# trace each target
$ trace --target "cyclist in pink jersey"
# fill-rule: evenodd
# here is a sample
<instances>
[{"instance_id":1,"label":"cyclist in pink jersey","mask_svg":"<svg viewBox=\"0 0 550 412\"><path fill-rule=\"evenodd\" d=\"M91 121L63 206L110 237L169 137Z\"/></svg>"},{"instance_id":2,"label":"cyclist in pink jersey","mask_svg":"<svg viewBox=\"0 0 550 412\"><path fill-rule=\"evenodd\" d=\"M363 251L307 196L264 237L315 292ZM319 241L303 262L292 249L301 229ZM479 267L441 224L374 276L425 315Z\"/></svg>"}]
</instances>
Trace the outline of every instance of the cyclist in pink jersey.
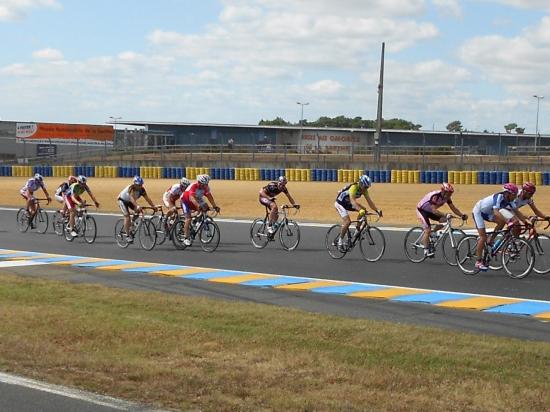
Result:
<instances>
[{"instance_id":1,"label":"cyclist in pink jersey","mask_svg":"<svg viewBox=\"0 0 550 412\"><path fill-rule=\"evenodd\" d=\"M429 249L429 237L432 231L430 221L431 219L440 223L434 227L434 231L438 231L443 227L443 223L447 222L447 216L439 211L437 209L446 204L457 215L461 216L463 220L467 220L467 215L462 213L453 203L451 199L454 189L451 184L444 182L441 186L440 190L430 192L423 197L417 205L417 210L416 212L424 230L423 238L424 254L428 257L434 257L435 251Z\"/></svg>"},{"instance_id":2,"label":"cyclist in pink jersey","mask_svg":"<svg viewBox=\"0 0 550 412\"><path fill-rule=\"evenodd\" d=\"M37 205L35 199L34 194L37 190L42 189L47 198L47 202L49 205L51 198L48 192L42 175L37 173L34 177L28 180L25 185L20 190L21 196L25 199L26 203L26 207L30 215L30 223L32 229L33 227L33 218L36 213L37 209Z\"/></svg>"},{"instance_id":3,"label":"cyclist in pink jersey","mask_svg":"<svg viewBox=\"0 0 550 412\"><path fill-rule=\"evenodd\" d=\"M170 221L171 216L177 213L177 208L176 204L177 200L181 197L186 189L190 186L191 182L186 178L182 177L179 183L177 183L169 187L163 195L163 203L168 209L166 216L166 221Z\"/></svg>"}]
</instances>

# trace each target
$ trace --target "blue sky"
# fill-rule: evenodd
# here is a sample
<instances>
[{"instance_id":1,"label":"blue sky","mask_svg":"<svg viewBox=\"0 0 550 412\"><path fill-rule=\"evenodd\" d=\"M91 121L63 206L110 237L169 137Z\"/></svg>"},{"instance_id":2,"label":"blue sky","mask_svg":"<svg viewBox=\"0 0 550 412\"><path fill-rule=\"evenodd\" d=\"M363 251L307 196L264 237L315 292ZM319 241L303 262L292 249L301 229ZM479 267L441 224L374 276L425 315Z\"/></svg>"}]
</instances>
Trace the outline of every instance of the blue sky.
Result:
<instances>
[{"instance_id":1,"label":"blue sky","mask_svg":"<svg viewBox=\"0 0 550 412\"><path fill-rule=\"evenodd\" d=\"M504 131L504 125L514 121L528 133L535 133L537 101L533 94L548 96L540 103L539 132L550 134L550 78L547 74L550 61L550 1L544 0L296 0L155 0L80 1L72 0L0 0L0 35L4 42L0 56L0 120L101 123L116 115L128 120L257 124L258 120L279 117L295 122L301 117L298 102L309 102L303 116L311 121L321 116L360 116L369 120L376 117L377 85L381 42L386 42L384 118L400 117L421 124L425 130L443 130L449 122L459 119L468 130Z\"/></svg>"}]
</instances>

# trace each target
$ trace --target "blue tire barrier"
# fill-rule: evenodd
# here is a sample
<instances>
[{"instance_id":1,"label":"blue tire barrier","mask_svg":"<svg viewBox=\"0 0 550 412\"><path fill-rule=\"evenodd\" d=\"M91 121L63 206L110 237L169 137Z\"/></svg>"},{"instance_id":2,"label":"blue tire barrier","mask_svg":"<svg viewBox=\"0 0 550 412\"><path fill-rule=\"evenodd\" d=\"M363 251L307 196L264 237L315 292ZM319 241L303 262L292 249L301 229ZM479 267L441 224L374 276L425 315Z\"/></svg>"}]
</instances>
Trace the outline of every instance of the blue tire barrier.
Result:
<instances>
[{"instance_id":1,"label":"blue tire barrier","mask_svg":"<svg viewBox=\"0 0 550 412\"><path fill-rule=\"evenodd\" d=\"M543 185L549 185L550 183L550 172L543 172Z\"/></svg>"},{"instance_id":2,"label":"blue tire barrier","mask_svg":"<svg viewBox=\"0 0 550 412\"><path fill-rule=\"evenodd\" d=\"M233 168L229 169L229 180L235 180L235 170L236 169Z\"/></svg>"},{"instance_id":3,"label":"blue tire barrier","mask_svg":"<svg viewBox=\"0 0 550 412\"><path fill-rule=\"evenodd\" d=\"M485 178L485 173L487 173L483 171L479 171L478 174L478 184L485 184L486 179Z\"/></svg>"},{"instance_id":4,"label":"blue tire barrier","mask_svg":"<svg viewBox=\"0 0 550 412\"><path fill-rule=\"evenodd\" d=\"M491 171L490 174L490 184L494 185L497 184L497 174L498 172Z\"/></svg>"},{"instance_id":5,"label":"blue tire barrier","mask_svg":"<svg viewBox=\"0 0 550 412\"><path fill-rule=\"evenodd\" d=\"M266 174L266 169L260 169L260 180L267 180L266 178L267 172Z\"/></svg>"},{"instance_id":6,"label":"blue tire barrier","mask_svg":"<svg viewBox=\"0 0 550 412\"><path fill-rule=\"evenodd\" d=\"M426 174L428 173L425 171L421 171L420 174L420 183L427 183Z\"/></svg>"},{"instance_id":7,"label":"blue tire barrier","mask_svg":"<svg viewBox=\"0 0 550 412\"><path fill-rule=\"evenodd\" d=\"M382 179L381 178L382 175L380 170L378 170L374 172L374 181L378 183L380 183Z\"/></svg>"},{"instance_id":8,"label":"blue tire barrier","mask_svg":"<svg viewBox=\"0 0 550 412\"><path fill-rule=\"evenodd\" d=\"M327 179L328 171L325 169L320 170L321 174L320 172L320 177L319 181L327 181Z\"/></svg>"},{"instance_id":9,"label":"blue tire barrier","mask_svg":"<svg viewBox=\"0 0 550 412\"><path fill-rule=\"evenodd\" d=\"M505 171L507 172L502 172L502 179L501 184L503 184L509 182L509 172Z\"/></svg>"}]
</instances>

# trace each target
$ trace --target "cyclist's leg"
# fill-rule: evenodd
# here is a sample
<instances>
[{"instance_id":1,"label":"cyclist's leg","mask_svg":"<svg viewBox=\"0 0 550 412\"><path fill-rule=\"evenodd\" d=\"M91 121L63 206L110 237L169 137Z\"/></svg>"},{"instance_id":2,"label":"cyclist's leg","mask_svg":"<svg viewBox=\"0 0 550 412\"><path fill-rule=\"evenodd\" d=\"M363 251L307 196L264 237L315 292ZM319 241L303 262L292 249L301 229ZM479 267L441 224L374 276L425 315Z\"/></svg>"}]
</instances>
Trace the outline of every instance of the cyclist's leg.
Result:
<instances>
[{"instance_id":1,"label":"cyclist's leg","mask_svg":"<svg viewBox=\"0 0 550 412\"><path fill-rule=\"evenodd\" d=\"M493 221L494 216L490 216L485 214L481 212L478 206L476 205L473 210L473 217L476 228L478 232L478 239L476 247L476 267L480 270L485 271L489 268L482 262L483 256L483 252L484 246L487 241L487 236L485 222L488 221Z\"/></svg>"},{"instance_id":2,"label":"cyclist's leg","mask_svg":"<svg viewBox=\"0 0 550 412\"><path fill-rule=\"evenodd\" d=\"M351 223L351 219L350 219L348 210L342 206L342 205L337 202L336 201L334 205L337 210L342 220L342 225L340 233L340 243L345 239L346 233Z\"/></svg>"},{"instance_id":3,"label":"cyclist's leg","mask_svg":"<svg viewBox=\"0 0 550 412\"><path fill-rule=\"evenodd\" d=\"M269 225L272 226L278 219L278 207L275 201L270 201L269 206L270 210L269 221Z\"/></svg>"},{"instance_id":4,"label":"cyclist's leg","mask_svg":"<svg viewBox=\"0 0 550 412\"><path fill-rule=\"evenodd\" d=\"M69 212L69 221L68 226L71 233L74 229L76 212L76 205L71 195L67 195L69 196L65 196L65 203Z\"/></svg>"},{"instance_id":5,"label":"cyclist's leg","mask_svg":"<svg viewBox=\"0 0 550 412\"><path fill-rule=\"evenodd\" d=\"M118 199L118 204L124 218L124 231L128 236L130 232L130 210L127 203L120 199Z\"/></svg>"},{"instance_id":6,"label":"cyclist's leg","mask_svg":"<svg viewBox=\"0 0 550 412\"><path fill-rule=\"evenodd\" d=\"M422 243L424 247L424 254L427 254L429 249L429 239L431 232L430 215L427 211L417 208L416 214L419 220L424 231L422 238Z\"/></svg>"},{"instance_id":7,"label":"cyclist's leg","mask_svg":"<svg viewBox=\"0 0 550 412\"><path fill-rule=\"evenodd\" d=\"M182 208L182 214L185 219L184 226L184 235L185 239L189 239L190 233L190 227L192 216L191 216L193 209L194 211L193 206L190 202L186 202L182 200L181 204Z\"/></svg>"}]
</instances>

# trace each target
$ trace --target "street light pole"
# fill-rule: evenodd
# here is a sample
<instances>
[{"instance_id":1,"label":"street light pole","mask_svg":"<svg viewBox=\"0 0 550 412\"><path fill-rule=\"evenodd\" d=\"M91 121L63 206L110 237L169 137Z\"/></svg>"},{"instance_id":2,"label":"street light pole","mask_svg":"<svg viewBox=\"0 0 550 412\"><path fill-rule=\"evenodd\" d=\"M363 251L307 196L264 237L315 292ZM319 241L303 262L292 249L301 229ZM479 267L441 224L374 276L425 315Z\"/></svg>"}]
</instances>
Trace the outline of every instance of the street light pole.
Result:
<instances>
[{"instance_id":1,"label":"street light pole","mask_svg":"<svg viewBox=\"0 0 550 412\"><path fill-rule=\"evenodd\" d=\"M109 117L114 123L114 131L113 142L113 146L115 145L116 135L116 131L117 121L122 119L122 117L120 115L119 117L109 116Z\"/></svg>"},{"instance_id":2,"label":"street light pole","mask_svg":"<svg viewBox=\"0 0 550 412\"><path fill-rule=\"evenodd\" d=\"M537 143L539 132L539 114L540 100L544 98L544 96L534 95L533 95L537 100L537 106L536 123L535 142L535 153L537 149Z\"/></svg>"},{"instance_id":3,"label":"street light pole","mask_svg":"<svg viewBox=\"0 0 550 412\"><path fill-rule=\"evenodd\" d=\"M300 144L302 144L303 134L303 121L304 117L303 114L304 110L304 106L310 105L309 104L309 102L301 103L303 102L297 102L298 105L301 105L301 109L300 132Z\"/></svg>"}]
</instances>

